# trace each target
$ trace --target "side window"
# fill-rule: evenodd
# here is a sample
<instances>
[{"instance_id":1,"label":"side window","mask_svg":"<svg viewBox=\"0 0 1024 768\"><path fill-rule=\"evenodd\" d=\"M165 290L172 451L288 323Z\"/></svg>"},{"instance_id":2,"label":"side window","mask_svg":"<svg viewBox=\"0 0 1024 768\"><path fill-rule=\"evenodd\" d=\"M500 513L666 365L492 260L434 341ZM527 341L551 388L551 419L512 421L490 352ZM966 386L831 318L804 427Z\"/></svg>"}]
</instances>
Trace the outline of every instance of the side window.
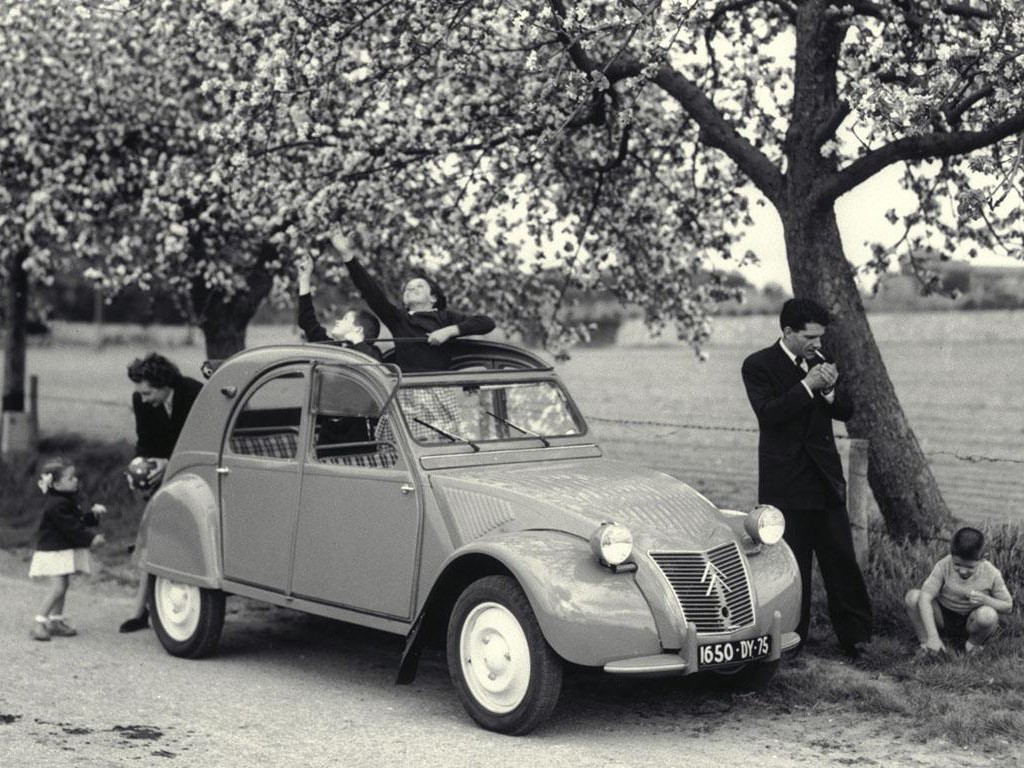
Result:
<instances>
[{"instance_id":1,"label":"side window","mask_svg":"<svg viewBox=\"0 0 1024 768\"><path fill-rule=\"evenodd\" d=\"M323 369L317 372L317 391L315 407L314 442L313 457L317 463L338 464L365 467L390 467L396 463L397 457L388 417L381 415L380 406L370 392L360 383L337 371Z\"/></svg>"},{"instance_id":2,"label":"side window","mask_svg":"<svg viewBox=\"0 0 1024 768\"><path fill-rule=\"evenodd\" d=\"M234 423L229 440L230 451L237 454L284 460L294 460L298 453L299 438L302 410L306 395L306 376L300 371L286 373L264 382L250 395Z\"/></svg>"}]
</instances>

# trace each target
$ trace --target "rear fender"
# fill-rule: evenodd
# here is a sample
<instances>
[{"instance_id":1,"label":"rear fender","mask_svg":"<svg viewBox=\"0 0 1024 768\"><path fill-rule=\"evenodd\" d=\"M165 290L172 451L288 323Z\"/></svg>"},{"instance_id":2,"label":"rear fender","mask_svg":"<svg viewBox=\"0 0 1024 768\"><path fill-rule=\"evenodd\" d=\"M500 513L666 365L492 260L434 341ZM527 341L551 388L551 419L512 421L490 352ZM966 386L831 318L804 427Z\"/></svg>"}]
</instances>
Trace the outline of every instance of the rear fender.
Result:
<instances>
[{"instance_id":1,"label":"rear fender","mask_svg":"<svg viewBox=\"0 0 1024 768\"><path fill-rule=\"evenodd\" d=\"M160 488L147 505L140 526L136 548L136 558L140 567L149 573L209 588L220 589L222 572L219 556L217 493L210 482L199 474L184 471L178 474Z\"/></svg>"}]
</instances>

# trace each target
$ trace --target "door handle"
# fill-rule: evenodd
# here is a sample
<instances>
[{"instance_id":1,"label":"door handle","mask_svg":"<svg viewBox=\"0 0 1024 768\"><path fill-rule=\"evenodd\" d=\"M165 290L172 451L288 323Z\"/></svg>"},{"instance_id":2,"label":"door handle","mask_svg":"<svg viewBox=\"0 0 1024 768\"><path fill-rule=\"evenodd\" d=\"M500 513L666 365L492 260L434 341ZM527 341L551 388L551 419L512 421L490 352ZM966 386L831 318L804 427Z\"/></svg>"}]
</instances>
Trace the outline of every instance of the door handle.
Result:
<instances>
[{"instance_id":1,"label":"door handle","mask_svg":"<svg viewBox=\"0 0 1024 768\"><path fill-rule=\"evenodd\" d=\"M230 469L227 467L217 467L216 472L217 474L224 475L230 474Z\"/></svg>"},{"instance_id":2,"label":"door handle","mask_svg":"<svg viewBox=\"0 0 1024 768\"><path fill-rule=\"evenodd\" d=\"M413 485L407 483L400 486L400 490L403 495L407 495L415 491L415 489Z\"/></svg>"}]
</instances>

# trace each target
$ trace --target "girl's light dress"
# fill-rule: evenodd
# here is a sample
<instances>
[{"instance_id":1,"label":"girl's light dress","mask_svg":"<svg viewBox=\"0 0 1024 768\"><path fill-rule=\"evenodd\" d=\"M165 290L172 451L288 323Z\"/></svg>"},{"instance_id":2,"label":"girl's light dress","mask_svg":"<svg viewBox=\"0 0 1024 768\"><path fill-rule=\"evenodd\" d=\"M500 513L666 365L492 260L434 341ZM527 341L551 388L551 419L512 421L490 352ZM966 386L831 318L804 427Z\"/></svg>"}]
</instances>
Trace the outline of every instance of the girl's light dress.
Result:
<instances>
[{"instance_id":1,"label":"girl's light dress","mask_svg":"<svg viewBox=\"0 0 1024 768\"><path fill-rule=\"evenodd\" d=\"M47 551L35 551L31 560L29 572L29 577L43 577L67 575L77 573L92 574L92 556L88 548L70 549Z\"/></svg>"}]
</instances>

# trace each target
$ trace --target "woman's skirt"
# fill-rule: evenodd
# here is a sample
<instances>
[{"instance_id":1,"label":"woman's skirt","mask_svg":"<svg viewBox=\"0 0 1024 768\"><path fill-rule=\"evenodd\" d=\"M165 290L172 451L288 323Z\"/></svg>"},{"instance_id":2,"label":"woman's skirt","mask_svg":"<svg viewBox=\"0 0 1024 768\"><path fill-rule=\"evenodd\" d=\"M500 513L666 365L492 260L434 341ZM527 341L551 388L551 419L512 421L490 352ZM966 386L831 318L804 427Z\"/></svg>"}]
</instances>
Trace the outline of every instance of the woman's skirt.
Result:
<instances>
[{"instance_id":1,"label":"woman's skirt","mask_svg":"<svg viewBox=\"0 0 1024 768\"><path fill-rule=\"evenodd\" d=\"M76 573L83 573L88 574L92 572L92 557L89 549L83 548L50 551L35 551L30 564L29 577L42 577L66 575Z\"/></svg>"}]
</instances>

